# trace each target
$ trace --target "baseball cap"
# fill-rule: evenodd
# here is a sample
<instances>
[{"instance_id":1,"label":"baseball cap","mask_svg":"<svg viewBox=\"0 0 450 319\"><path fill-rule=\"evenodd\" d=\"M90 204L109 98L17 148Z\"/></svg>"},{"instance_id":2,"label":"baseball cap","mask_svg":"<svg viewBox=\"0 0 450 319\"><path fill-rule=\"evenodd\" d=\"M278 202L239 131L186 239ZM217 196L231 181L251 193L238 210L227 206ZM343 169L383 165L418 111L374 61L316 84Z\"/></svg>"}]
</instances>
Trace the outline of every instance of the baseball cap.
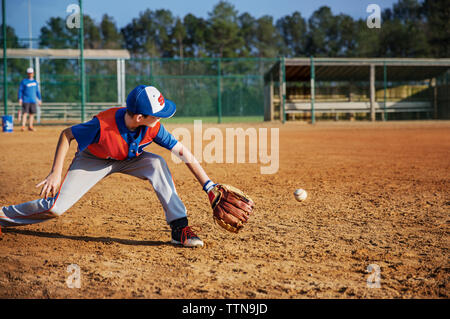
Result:
<instances>
[{"instance_id":1,"label":"baseball cap","mask_svg":"<svg viewBox=\"0 0 450 319\"><path fill-rule=\"evenodd\" d=\"M139 85L132 90L128 95L126 101L127 109L136 114L149 115L162 118L169 118L173 116L176 110L176 106L175 103L169 100L165 99L158 89L153 86Z\"/></svg>"},{"instance_id":2,"label":"baseball cap","mask_svg":"<svg viewBox=\"0 0 450 319\"><path fill-rule=\"evenodd\" d=\"M31 68L27 68L27 73L34 73L34 72L33 68L29 67Z\"/></svg>"}]
</instances>

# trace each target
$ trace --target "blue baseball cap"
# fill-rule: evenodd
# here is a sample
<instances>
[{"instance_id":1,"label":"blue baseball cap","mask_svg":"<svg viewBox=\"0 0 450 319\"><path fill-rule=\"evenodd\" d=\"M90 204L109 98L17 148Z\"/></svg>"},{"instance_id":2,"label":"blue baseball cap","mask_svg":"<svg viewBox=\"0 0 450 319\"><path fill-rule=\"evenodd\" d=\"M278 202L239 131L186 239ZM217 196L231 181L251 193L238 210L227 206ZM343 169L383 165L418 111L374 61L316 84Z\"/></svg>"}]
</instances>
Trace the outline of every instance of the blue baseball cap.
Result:
<instances>
[{"instance_id":1,"label":"blue baseball cap","mask_svg":"<svg viewBox=\"0 0 450 319\"><path fill-rule=\"evenodd\" d=\"M176 107L175 103L169 100L165 99L158 89L153 86L139 85L131 91L127 97L126 103L127 109L136 114L149 115L162 118L169 118L173 116L176 111Z\"/></svg>"}]
</instances>

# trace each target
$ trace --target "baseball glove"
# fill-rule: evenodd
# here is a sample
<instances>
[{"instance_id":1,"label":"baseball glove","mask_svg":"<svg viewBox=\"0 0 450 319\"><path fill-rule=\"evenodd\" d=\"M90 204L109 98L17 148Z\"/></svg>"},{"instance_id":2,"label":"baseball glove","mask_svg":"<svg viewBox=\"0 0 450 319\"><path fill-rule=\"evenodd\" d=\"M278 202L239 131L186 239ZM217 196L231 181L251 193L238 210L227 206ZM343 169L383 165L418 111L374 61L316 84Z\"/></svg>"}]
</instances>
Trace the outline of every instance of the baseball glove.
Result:
<instances>
[{"instance_id":1,"label":"baseball glove","mask_svg":"<svg viewBox=\"0 0 450 319\"><path fill-rule=\"evenodd\" d=\"M228 231L236 233L245 226L244 225L248 220L253 211L254 203L250 197L249 197L240 190L232 186L224 184L216 184L212 189L208 191L208 195L213 211L213 218L216 223Z\"/></svg>"}]
</instances>

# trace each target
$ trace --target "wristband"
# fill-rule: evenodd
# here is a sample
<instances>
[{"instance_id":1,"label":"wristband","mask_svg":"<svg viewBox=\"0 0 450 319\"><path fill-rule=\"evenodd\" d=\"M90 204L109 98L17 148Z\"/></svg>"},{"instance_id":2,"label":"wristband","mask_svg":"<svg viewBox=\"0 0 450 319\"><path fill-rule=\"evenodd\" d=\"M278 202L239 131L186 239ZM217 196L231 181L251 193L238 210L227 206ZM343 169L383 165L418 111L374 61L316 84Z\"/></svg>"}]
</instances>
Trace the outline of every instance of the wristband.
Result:
<instances>
[{"instance_id":1,"label":"wristband","mask_svg":"<svg viewBox=\"0 0 450 319\"><path fill-rule=\"evenodd\" d=\"M218 184L214 184L211 180L209 180L204 184L203 189L207 194L215 185L216 185Z\"/></svg>"}]
</instances>

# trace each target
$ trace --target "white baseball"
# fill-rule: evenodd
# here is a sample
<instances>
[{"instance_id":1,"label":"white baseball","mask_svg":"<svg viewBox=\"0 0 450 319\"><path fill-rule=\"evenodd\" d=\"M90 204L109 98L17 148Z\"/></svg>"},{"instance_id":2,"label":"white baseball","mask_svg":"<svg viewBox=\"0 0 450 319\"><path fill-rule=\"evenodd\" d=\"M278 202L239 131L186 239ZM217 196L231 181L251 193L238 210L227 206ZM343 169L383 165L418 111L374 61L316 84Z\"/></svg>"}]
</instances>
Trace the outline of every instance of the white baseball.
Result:
<instances>
[{"instance_id":1,"label":"white baseball","mask_svg":"<svg viewBox=\"0 0 450 319\"><path fill-rule=\"evenodd\" d=\"M306 200L307 196L307 192L303 189L297 189L294 193L294 195L297 201L301 202L305 200Z\"/></svg>"}]
</instances>

